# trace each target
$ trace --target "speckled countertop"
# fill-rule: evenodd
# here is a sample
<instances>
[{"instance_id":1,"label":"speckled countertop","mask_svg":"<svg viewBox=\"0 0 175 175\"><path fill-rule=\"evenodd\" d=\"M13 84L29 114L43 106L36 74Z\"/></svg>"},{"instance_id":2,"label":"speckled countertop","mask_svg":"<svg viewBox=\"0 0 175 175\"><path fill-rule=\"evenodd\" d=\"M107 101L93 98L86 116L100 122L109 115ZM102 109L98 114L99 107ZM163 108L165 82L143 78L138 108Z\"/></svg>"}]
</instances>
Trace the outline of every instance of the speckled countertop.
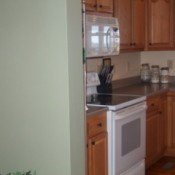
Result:
<instances>
[{"instance_id":1,"label":"speckled countertop","mask_svg":"<svg viewBox=\"0 0 175 175\"><path fill-rule=\"evenodd\" d=\"M140 83L136 84L120 88L114 89L112 91L113 94L123 94L136 95L147 96L154 95L161 92L168 91L168 90L171 91L175 91L175 84L170 83L168 84L161 84L145 83Z\"/></svg>"}]
</instances>

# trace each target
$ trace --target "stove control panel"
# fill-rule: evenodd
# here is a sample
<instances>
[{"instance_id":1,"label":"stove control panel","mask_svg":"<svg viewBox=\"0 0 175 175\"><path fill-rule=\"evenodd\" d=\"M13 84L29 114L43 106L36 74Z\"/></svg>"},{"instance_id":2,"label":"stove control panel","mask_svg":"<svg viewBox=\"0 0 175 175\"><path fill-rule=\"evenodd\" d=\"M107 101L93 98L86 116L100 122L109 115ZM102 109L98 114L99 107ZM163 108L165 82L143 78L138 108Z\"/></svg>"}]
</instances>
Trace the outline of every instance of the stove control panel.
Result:
<instances>
[{"instance_id":1,"label":"stove control panel","mask_svg":"<svg viewBox=\"0 0 175 175\"><path fill-rule=\"evenodd\" d=\"M87 75L87 87L93 86L97 86L100 85L100 82L97 72L88 72Z\"/></svg>"}]
</instances>

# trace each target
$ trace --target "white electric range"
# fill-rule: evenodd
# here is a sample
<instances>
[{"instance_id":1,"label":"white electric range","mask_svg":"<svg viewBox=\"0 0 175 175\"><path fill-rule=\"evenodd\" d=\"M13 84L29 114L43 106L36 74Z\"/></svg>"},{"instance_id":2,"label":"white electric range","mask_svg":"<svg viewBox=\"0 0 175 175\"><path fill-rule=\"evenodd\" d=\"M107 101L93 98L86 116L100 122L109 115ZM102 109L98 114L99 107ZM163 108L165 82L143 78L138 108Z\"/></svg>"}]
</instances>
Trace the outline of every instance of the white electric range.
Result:
<instances>
[{"instance_id":1,"label":"white electric range","mask_svg":"<svg viewBox=\"0 0 175 175\"><path fill-rule=\"evenodd\" d=\"M107 120L108 142L108 175L145 175L145 128L146 120L145 122L146 112L146 107L145 96L134 95L122 94L114 94L98 93L95 86L99 85L99 81L96 79L98 75L94 75L93 84L92 86L88 84L87 97L87 106L91 106L106 107L108 108L107 115Z\"/></svg>"}]
</instances>

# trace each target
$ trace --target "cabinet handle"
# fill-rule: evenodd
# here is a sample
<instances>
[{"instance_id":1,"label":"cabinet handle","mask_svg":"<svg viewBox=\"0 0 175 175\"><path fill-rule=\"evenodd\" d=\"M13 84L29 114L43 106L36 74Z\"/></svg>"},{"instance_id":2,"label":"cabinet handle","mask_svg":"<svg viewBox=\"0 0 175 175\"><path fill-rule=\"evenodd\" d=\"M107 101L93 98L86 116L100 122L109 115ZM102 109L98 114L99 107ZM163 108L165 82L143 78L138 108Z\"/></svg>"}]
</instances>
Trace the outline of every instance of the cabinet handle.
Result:
<instances>
[{"instance_id":1,"label":"cabinet handle","mask_svg":"<svg viewBox=\"0 0 175 175\"><path fill-rule=\"evenodd\" d=\"M98 6L101 8L104 6L100 5Z\"/></svg>"},{"instance_id":2,"label":"cabinet handle","mask_svg":"<svg viewBox=\"0 0 175 175\"><path fill-rule=\"evenodd\" d=\"M97 143L94 141L93 140L92 145L95 145Z\"/></svg>"},{"instance_id":3,"label":"cabinet handle","mask_svg":"<svg viewBox=\"0 0 175 175\"><path fill-rule=\"evenodd\" d=\"M152 102L151 106L155 106L154 102L153 104Z\"/></svg>"},{"instance_id":4,"label":"cabinet handle","mask_svg":"<svg viewBox=\"0 0 175 175\"><path fill-rule=\"evenodd\" d=\"M149 45L152 45L152 43L149 43Z\"/></svg>"},{"instance_id":5,"label":"cabinet handle","mask_svg":"<svg viewBox=\"0 0 175 175\"><path fill-rule=\"evenodd\" d=\"M130 43L130 46L135 46L137 44L135 43Z\"/></svg>"},{"instance_id":6,"label":"cabinet handle","mask_svg":"<svg viewBox=\"0 0 175 175\"><path fill-rule=\"evenodd\" d=\"M102 127L103 125L101 122L97 124L97 126Z\"/></svg>"}]
</instances>

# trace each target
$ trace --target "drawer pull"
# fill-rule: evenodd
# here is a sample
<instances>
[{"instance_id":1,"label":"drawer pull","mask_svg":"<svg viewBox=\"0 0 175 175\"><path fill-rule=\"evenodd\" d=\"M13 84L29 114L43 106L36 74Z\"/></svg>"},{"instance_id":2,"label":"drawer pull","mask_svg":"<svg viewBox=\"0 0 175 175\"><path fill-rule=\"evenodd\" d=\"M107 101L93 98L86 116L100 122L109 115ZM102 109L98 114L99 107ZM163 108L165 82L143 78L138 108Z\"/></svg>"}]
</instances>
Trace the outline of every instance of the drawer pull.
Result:
<instances>
[{"instance_id":1,"label":"drawer pull","mask_svg":"<svg viewBox=\"0 0 175 175\"><path fill-rule=\"evenodd\" d=\"M103 125L101 122L97 124L97 126L102 127Z\"/></svg>"}]
</instances>

